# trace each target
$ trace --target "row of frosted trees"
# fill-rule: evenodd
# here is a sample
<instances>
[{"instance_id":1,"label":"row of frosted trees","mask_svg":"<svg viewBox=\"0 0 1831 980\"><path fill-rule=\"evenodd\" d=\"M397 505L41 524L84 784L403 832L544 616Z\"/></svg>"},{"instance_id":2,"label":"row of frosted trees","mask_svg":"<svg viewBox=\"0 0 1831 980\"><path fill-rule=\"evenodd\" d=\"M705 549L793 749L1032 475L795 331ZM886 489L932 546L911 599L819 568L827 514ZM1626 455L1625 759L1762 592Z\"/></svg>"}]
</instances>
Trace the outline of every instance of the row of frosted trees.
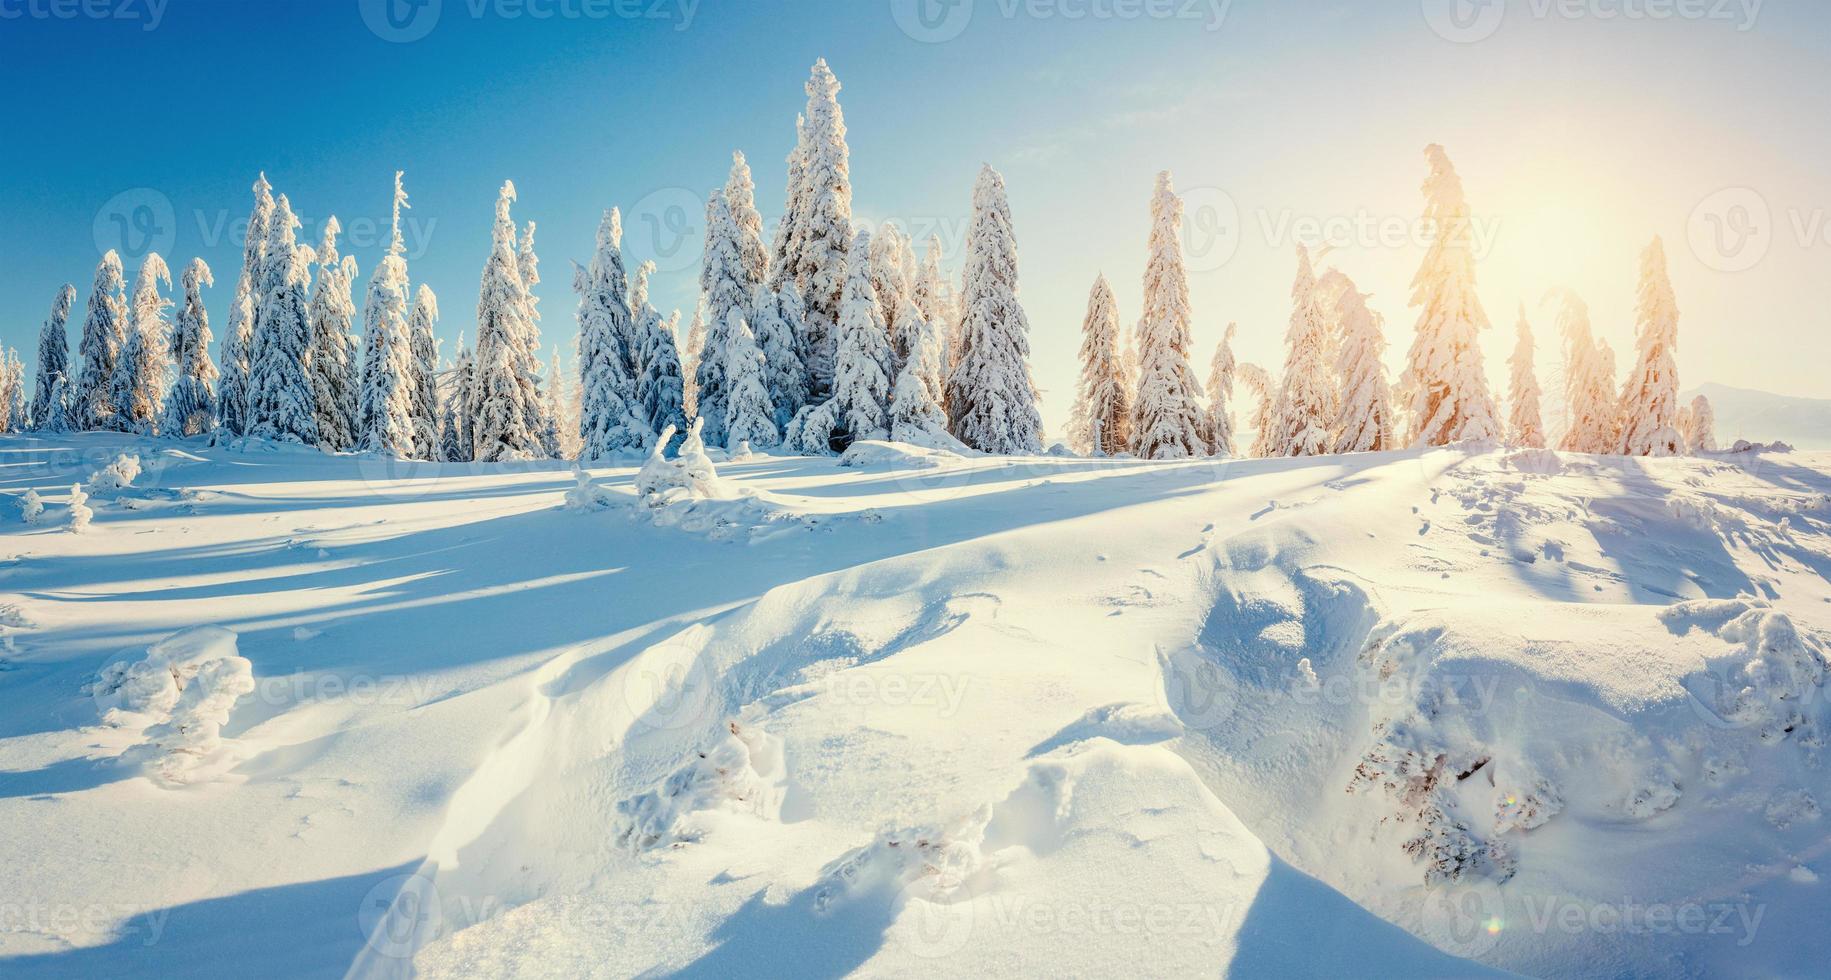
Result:
<instances>
[{"instance_id":1,"label":"row of frosted trees","mask_svg":"<svg viewBox=\"0 0 1831 980\"><path fill-rule=\"evenodd\" d=\"M1405 368L1395 388L1385 376L1383 322L1354 283L1338 269L1316 274L1309 251L1299 246L1283 370L1277 377L1258 365L1237 363L1232 349L1237 327L1229 325L1213 356L1205 388L1191 364L1191 313L1181 245L1182 204L1166 171L1156 179L1142 313L1134 330L1122 332L1112 290L1103 275L1093 284L1082 331L1081 372L1069 430L1072 447L1083 453L1165 459L1217 456L1297 457L1487 440L1531 448L1547 448L1531 329L1522 306L1504 421L1490 392L1479 338L1490 324L1477 295L1469 210L1460 180L1442 147L1429 146L1424 219L1435 237L1413 282L1411 305L1421 311ZM1669 455L1715 448L1711 405L1701 396L1681 409L1675 359L1679 315L1662 243L1656 238L1641 256L1636 359L1626 380L1616 383L1613 351L1593 338L1586 305L1575 293L1562 290L1559 322L1564 341L1564 433L1556 447L1567 451L1631 455ZM1236 382L1251 393L1252 445L1242 445L1233 411Z\"/></svg>"}]
</instances>

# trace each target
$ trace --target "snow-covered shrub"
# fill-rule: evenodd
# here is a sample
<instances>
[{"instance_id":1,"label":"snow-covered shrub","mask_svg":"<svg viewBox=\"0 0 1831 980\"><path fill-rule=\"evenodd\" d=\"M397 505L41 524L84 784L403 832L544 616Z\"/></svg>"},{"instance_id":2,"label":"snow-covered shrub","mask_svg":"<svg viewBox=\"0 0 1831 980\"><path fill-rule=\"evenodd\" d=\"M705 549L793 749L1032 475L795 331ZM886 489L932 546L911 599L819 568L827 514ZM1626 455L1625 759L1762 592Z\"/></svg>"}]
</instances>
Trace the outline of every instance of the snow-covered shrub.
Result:
<instances>
[{"instance_id":1,"label":"snow-covered shrub","mask_svg":"<svg viewBox=\"0 0 1831 980\"><path fill-rule=\"evenodd\" d=\"M1660 611L1658 618L1677 634L1700 628L1731 645L1729 651L1707 660L1709 675L1691 686L1696 695L1700 686L1710 688L1699 695L1707 707L1732 726L1756 729L1764 742L1777 742L1792 737L1814 745L1822 738L1818 720L1818 693L1827 680L1828 658L1823 640L1801 631L1791 618L1763 600L1746 597L1728 600L1698 600L1679 603Z\"/></svg>"},{"instance_id":2,"label":"snow-covered shrub","mask_svg":"<svg viewBox=\"0 0 1831 980\"><path fill-rule=\"evenodd\" d=\"M91 490L112 491L129 488L141 472L141 463L138 455L126 454L119 454L109 463L91 474L88 482Z\"/></svg>"},{"instance_id":3,"label":"snow-covered shrub","mask_svg":"<svg viewBox=\"0 0 1831 980\"><path fill-rule=\"evenodd\" d=\"M589 472L581 468L575 471L576 484L565 493L564 505L568 510L583 511L594 511L604 509L612 505L613 499L607 490L593 483Z\"/></svg>"},{"instance_id":4,"label":"snow-covered shrub","mask_svg":"<svg viewBox=\"0 0 1831 980\"><path fill-rule=\"evenodd\" d=\"M728 720L725 733L712 746L694 753L694 757L663 780L658 787L617 803L617 819L613 838L619 846L635 852L679 846L702 839L707 829L692 818L705 811L746 813L767 819L777 819L787 781L781 741L761 730Z\"/></svg>"},{"instance_id":5,"label":"snow-covered shrub","mask_svg":"<svg viewBox=\"0 0 1831 980\"><path fill-rule=\"evenodd\" d=\"M20 507L22 520L28 525L38 523L44 513L44 505L42 499L35 489L28 488L21 499Z\"/></svg>"},{"instance_id":6,"label":"snow-covered shrub","mask_svg":"<svg viewBox=\"0 0 1831 980\"><path fill-rule=\"evenodd\" d=\"M881 832L872 842L849 852L825 866L815 887L814 910L820 914L832 913L842 903L875 893L896 896L907 892L924 899L944 898L961 889L984 862L983 837L992 812L984 807L952 829L933 826L898 828Z\"/></svg>"},{"instance_id":7,"label":"snow-covered shrub","mask_svg":"<svg viewBox=\"0 0 1831 980\"><path fill-rule=\"evenodd\" d=\"M717 498L724 495L722 486L700 436L702 421L696 419L675 458L668 460L663 451L673 435L673 427L669 426L655 444L647 460L637 474L634 483L638 494L652 507L681 500Z\"/></svg>"},{"instance_id":8,"label":"snow-covered shrub","mask_svg":"<svg viewBox=\"0 0 1831 980\"><path fill-rule=\"evenodd\" d=\"M81 532L88 528L94 512L85 505L89 497L82 489L81 484L72 484L69 506L70 514L70 520L66 530L74 532Z\"/></svg>"},{"instance_id":9,"label":"snow-covered shrub","mask_svg":"<svg viewBox=\"0 0 1831 980\"><path fill-rule=\"evenodd\" d=\"M152 645L141 660L111 662L103 668L87 690L105 724L117 727L144 726L144 742L123 754L122 762L142 764L152 775L174 783L191 782L208 774L222 747L221 731L238 699L254 690L252 664L238 654L236 633L218 626L202 626L178 632Z\"/></svg>"}]
</instances>

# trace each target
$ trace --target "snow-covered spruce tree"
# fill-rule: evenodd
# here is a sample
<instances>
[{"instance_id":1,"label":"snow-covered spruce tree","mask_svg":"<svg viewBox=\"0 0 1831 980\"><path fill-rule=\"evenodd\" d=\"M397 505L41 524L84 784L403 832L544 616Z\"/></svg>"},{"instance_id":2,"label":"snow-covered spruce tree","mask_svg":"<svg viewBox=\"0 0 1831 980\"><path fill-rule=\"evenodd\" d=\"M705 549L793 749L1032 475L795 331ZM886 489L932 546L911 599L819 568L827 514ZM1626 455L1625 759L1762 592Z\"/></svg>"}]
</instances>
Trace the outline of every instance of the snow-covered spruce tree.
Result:
<instances>
[{"instance_id":1,"label":"snow-covered spruce tree","mask_svg":"<svg viewBox=\"0 0 1831 980\"><path fill-rule=\"evenodd\" d=\"M1138 375L1133 412L1132 444L1135 454L1144 459L1177 459L1207 456L1208 448L1202 439L1201 386L1188 360L1191 348L1191 314L1181 241L1183 202L1174 193L1170 172L1159 172L1151 205L1152 226L1149 238L1149 256L1143 282L1144 306L1138 326Z\"/></svg>"},{"instance_id":2,"label":"snow-covered spruce tree","mask_svg":"<svg viewBox=\"0 0 1831 980\"><path fill-rule=\"evenodd\" d=\"M750 293L738 229L722 191L716 189L708 195L706 219L707 228L700 282L707 309L706 333L696 368L697 411L705 420L702 437L708 445L726 446L725 423L729 393L726 373L728 344L733 310L743 316L749 303Z\"/></svg>"},{"instance_id":3,"label":"snow-covered spruce tree","mask_svg":"<svg viewBox=\"0 0 1831 980\"><path fill-rule=\"evenodd\" d=\"M566 372L560 352L556 349L551 356L544 392L547 416L555 429L556 458L576 459L578 455L578 432L577 419L572 411L575 382Z\"/></svg>"},{"instance_id":4,"label":"snow-covered spruce tree","mask_svg":"<svg viewBox=\"0 0 1831 980\"><path fill-rule=\"evenodd\" d=\"M646 316L644 321L645 337L643 349L644 370L638 386L638 399L640 411L653 431L663 431L671 427L678 433L686 426L687 412L685 406L685 377L676 340L680 313L676 309L666 321L657 315Z\"/></svg>"},{"instance_id":5,"label":"snow-covered spruce tree","mask_svg":"<svg viewBox=\"0 0 1831 980\"><path fill-rule=\"evenodd\" d=\"M409 317L410 283L399 226L399 211L407 206L401 172L396 171L393 201L393 230L390 248L371 275L364 304L364 351L356 437L359 451L411 458L416 450L413 417L414 390ZM467 404L461 394L458 416L468 426Z\"/></svg>"},{"instance_id":6,"label":"snow-covered spruce tree","mask_svg":"<svg viewBox=\"0 0 1831 980\"><path fill-rule=\"evenodd\" d=\"M1470 216L1461 181L1442 146L1433 144L1425 150L1432 171L1422 187L1427 201L1423 218L1435 237L1413 282L1412 306L1421 308L1414 341L1399 385L1408 404L1412 428L1408 442L1417 446L1440 446L1467 440L1493 439L1502 436L1486 378L1479 333L1490 325L1477 295Z\"/></svg>"},{"instance_id":7,"label":"snow-covered spruce tree","mask_svg":"<svg viewBox=\"0 0 1831 980\"><path fill-rule=\"evenodd\" d=\"M801 343L816 402L831 394L836 353L835 327L841 314L841 295L848 272L848 250L852 237L852 193L844 116L837 97L841 85L822 58L813 68L806 89L808 100L804 118L805 147L802 164L800 211L788 259L807 308L806 335Z\"/></svg>"},{"instance_id":8,"label":"snow-covered spruce tree","mask_svg":"<svg viewBox=\"0 0 1831 980\"><path fill-rule=\"evenodd\" d=\"M75 389L79 427L85 429L110 428L113 414L110 398L111 382L126 337L128 320L124 271L117 253L110 249L98 263L79 342L78 352L82 362Z\"/></svg>"},{"instance_id":9,"label":"snow-covered spruce tree","mask_svg":"<svg viewBox=\"0 0 1831 980\"><path fill-rule=\"evenodd\" d=\"M422 283L417 288L408 326L410 362L412 366L411 381L411 415L414 433L415 458L429 460L439 459L438 443L437 354L434 330L439 318L438 299L431 287Z\"/></svg>"},{"instance_id":10,"label":"snow-covered spruce tree","mask_svg":"<svg viewBox=\"0 0 1831 980\"><path fill-rule=\"evenodd\" d=\"M752 291L768 281L770 254L762 239L763 223L755 203L755 185L744 154L740 151L733 151L733 163L723 193L730 214L738 232L739 250L747 287Z\"/></svg>"},{"instance_id":11,"label":"snow-covered spruce tree","mask_svg":"<svg viewBox=\"0 0 1831 980\"><path fill-rule=\"evenodd\" d=\"M327 219L317 257L319 269L312 291L309 309L311 340L308 373L312 384L319 448L332 452L352 450L357 444L359 389L356 342L351 329L354 320L353 283L358 272L354 256L340 256L336 240L341 228L335 215Z\"/></svg>"},{"instance_id":12,"label":"snow-covered spruce tree","mask_svg":"<svg viewBox=\"0 0 1831 980\"><path fill-rule=\"evenodd\" d=\"M1114 295L1105 276L1100 274L1091 288L1082 329L1082 342L1079 353L1080 370L1076 401L1072 410L1069 434L1071 448L1085 455L1107 456L1126 451L1130 445L1130 395L1121 359L1119 322Z\"/></svg>"},{"instance_id":13,"label":"snow-covered spruce tree","mask_svg":"<svg viewBox=\"0 0 1831 980\"><path fill-rule=\"evenodd\" d=\"M505 181L499 195L492 235L492 249L481 276L477 323L478 336L469 406L476 461L487 462L544 458L539 415L530 416L529 405L539 406L533 380L524 376L529 339L535 330L529 319L531 307L521 276L514 224L509 210L516 197L513 183ZM626 294L626 288L616 289L620 301Z\"/></svg>"},{"instance_id":14,"label":"snow-covered spruce tree","mask_svg":"<svg viewBox=\"0 0 1831 980\"><path fill-rule=\"evenodd\" d=\"M68 406L59 402L56 395L59 380L65 380L65 391L70 369L68 353L67 323L76 298L76 290L73 284L64 284L54 299L49 316L41 329L38 342L34 388L28 428L56 432L68 427Z\"/></svg>"},{"instance_id":15,"label":"snow-covered spruce tree","mask_svg":"<svg viewBox=\"0 0 1831 980\"><path fill-rule=\"evenodd\" d=\"M1340 380L1342 403L1334 451L1340 453L1385 451L1397 448L1397 438L1391 395L1384 360L1387 344L1383 335L1383 318L1368 307L1368 295L1360 292L1344 275L1345 287L1337 298L1335 317L1341 328L1336 357L1336 372Z\"/></svg>"},{"instance_id":16,"label":"snow-covered spruce tree","mask_svg":"<svg viewBox=\"0 0 1831 980\"><path fill-rule=\"evenodd\" d=\"M952 329L949 322L951 314L947 295L948 285L940 270L940 244L937 236L931 235L926 243L923 254L910 283L910 298L926 324L939 340L940 371L943 380L951 370L951 351L949 346Z\"/></svg>"},{"instance_id":17,"label":"snow-covered spruce tree","mask_svg":"<svg viewBox=\"0 0 1831 980\"><path fill-rule=\"evenodd\" d=\"M796 144L786 159L787 168L784 211L774 233L766 283L773 290L779 290L784 284L793 282L796 274L794 259L796 238L805 208L805 194L804 163L806 151L805 117L798 114L796 122Z\"/></svg>"},{"instance_id":18,"label":"snow-covered spruce tree","mask_svg":"<svg viewBox=\"0 0 1831 980\"><path fill-rule=\"evenodd\" d=\"M765 359L764 380L774 411L774 421L779 431L805 403L807 386L805 372L795 343L804 315L799 294L791 282L783 284L778 291L760 285L752 291L749 322L757 345Z\"/></svg>"},{"instance_id":19,"label":"snow-covered spruce tree","mask_svg":"<svg viewBox=\"0 0 1831 980\"><path fill-rule=\"evenodd\" d=\"M24 431L28 422L25 369L23 360L15 349L8 348L0 359L0 431L9 432Z\"/></svg>"},{"instance_id":20,"label":"snow-covered spruce tree","mask_svg":"<svg viewBox=\"0 0 1831 980\"><path fill-rule=\"evenodd\" d=\"M1612 367L1605 362L1613 359L1593 337L1587 305L1574 291L1565 290L1558 320L1564 346L1565 431L1557 446L1562 451L1598 454L1610 453L1614 446L1615 420L1615 400L1612 388Z\"/></svg>"},{"instance_id":21,"label":"snow-covered spruce tree","mask_svg":"<svg viewBox=\"0 0 1831 980\"><path fill-rule=\"evenodd\" d=\"M1541 403L1542 394L1536 375L1535 360L1536 346L1523 302L1519 311L1516 346L1508 362L1510 367L1508 440L1511 445L1522 448L1544 449L1548 444L1543 422Z\"/></svg>"},{"instance_id":22,"label":"snow-covered spruce tree","mask_svg":"<svg viewBox=\"0 0 1831 980\"><path fill-rule=\"evenodd\" d=\"M1683 433L1689 452L1715 452L1718 448L1715 435L1714 409L1706 396L1699 394L1682 413L1684 425Z\"/></svg>"},{"instance_id":23,"label":"snow-covered spruce tree","mask_svg":"<svg viewBox=\"0 0 1831 980\"><path fill-rule=\"evenodd\" d=\"M217 424L216 384L218 372L210 357L209 346L212 339L207 312L201 294L203 287L214 287L213 274L203 259L195 257L180 276L184 299L172 335L171 351L174 363L175 378L165 400L158 429L166 436L184 438L213 432Z\"/></svg>"},{"instance_id":24,"label":"snow-covered spruce tree","mask_svg":"<svg viewBox=\"0 0 1831 980\"><path fill-rule=\"evenodd\" d=\"M706 340L706 304L703 295L696 305L693 317L688 329L682 354L683 377L684 385L683 391L685 411L690 418L696 418L699 408L697 381L698 368L703 356Z\"/></svg>"},{"instance_id":25,"label":"snow-covered spruce tree","mask_svg":"<svg viewBox=\"0 0 1831 980\"><path fill-rule=\"evenodd\" d=\"M318 445L315 392L306 368L312 336L306 299L314 250L295 241L299 224L284 194L277 197L263 264L262 301L251 354L251 390L250 435L311 446Z\"/></svg>"},{"instance_id":26,"label":"snow-covered spruce tree","mask_svg":"<svg viewBox=\"0 0 1831 980\"><path fill-rule=\"evenodd\" d=\"M274 209L271 187L262 172L253 187L255 202L248 223L244 242L243 265L232 302L221 357L222 377L218 395L221 425L231 435L245 435L248 429L251 394L249 386L254 329L260 307L266 244Z\"/></svg>"},{"instance_id":27,"label":"snow-covered spruce tree","mask_svg":"<svg viewBox=\"0 0 1831 980\"><path fill-rule=\"evenodd\" d=\"M730 311L725 350L726 367L725 372L728 388L724 429L732 449L747 441L753 449L775 448L780 439L764 378L765 360L740 309Z\"/></svg>"},{"instance_id":28,"label":"snow-covered spruce tree","mask_svg":"<svg viewBox=\"0 0 1831 980\"><path fill-rule=\"evenodd\" d=\"M522 339L522 389L525 401L524 412L536 425L544 455L549 458L558 457L559 443L557 420L547 412L547 401L541 388L542 376L538 351L541 345L539 302L533 290L541 281L538 269L539 262L535 249L536 222L529 220L518 242L518 264L527 306L527 332Z\"/></svg>"},{"instance_id":29,"label":"snow-covered spruce tree","mask_svg":"<svg viewBox=\"0 0 1831 980\"><path fill-rule=\"evenodd\" d=\"M1622 431L1615 450L1626 456L1665 456L1683 454L1687 445L1676 427L1679 387L1675 360L1679 313L1668 273L1663 241L1656 236L1642 255L1638 290L1636 339L1637 355L1622 389L1618 414Z\"/></svg>"},{"instance_id":30,"label":"snow-covered spruce tree","mask_svg":"<svg viewBox=\"0 0 1831 980\"><path fill-rule=\"evenodd\" d=\"M457 355L450 373L450 380L441 397L440 432L440 459L446 462L466 462L472 459L468 420L465 414L466 403L465 394L469 389L472 376L472 356L463 336L459 336Z\"/></svg>"},{"instance_id":31,"label":"snow-covered spruce tree","mask_svg":"<svg viewBox=\"0 0 1831 980\"><path fill-rule=\"evenodd\" d=\"M136 278L130 310L130 325L110 384L110 399L115 427L147 435L153 433L171 369L171 328L168 312L174 303L159 291L162 284L169 289L171 281L168 265L158 253L148 253Z\"/></svg>"},{"instance_id":32,"label":"snow-covered spruce tree","mask_svg":"<svg viewBox=\"0 0 1831 980\"><path fill-rule=\"evenodd\" d=\"M889 340L867 262L853 262L845 283L837 330L837 355L834 369L833 396L838 404L840 424L847 442L888 439L888 410L891 392L885 365L890 361ZM852 256L868 256L871 243L871 232L861 228L852 242Z\"/></svg>"},{"instance_id":33,"label":"snow-covered spruce tree","mask_svg":"<svg viewBox=\"0 0 1831 980\"><path fill-rule=\"evenodd\" d=\"M946 414L941 403L941 336L932 326L921 320L921 315L912 299L906 298L900 325L913 339L892 388L889 419L891 440L929 447L957 446L957 442L947 431ZM921 329L915 329L912 324L919 324Z\"/></svg>"},{"instance_id":34,"label":"snow-covered spruce tree","mask_svg":"<svg viewBox=\"0 0 1831 980\"><path fill-rule=\"evenodd\" d=\"M903 349L899 345L899 334L897 318L911 290L901 259L907 248L906 239L894 223L886 221L880 225L871 242L871 251L868 257L872 285L885 321L886 332L892 338L891 359L885 366L887 376L894 377L902 368Z\"/></svg>"},{"instance_id":35,"label":"snow-covered spruce tree","mask_svg":"<svg viewBox=\"0 0 1831 980\"><path fill-rule=\"evenodd\" d=\"M1322 455L1332 450L1335 419L1331 411L1331 390L1335 385L1334 365L1328 362L1327 323L1308 250L1300 245L1298 249L1298 270L1292 291L1293 309L1286 337L1287 353L1278 400L1278 410L1271 447L1273 456L1294 457Z\"/></svg>"},{"instance_id":36,"label":"snow-covered spruce tree","mask_svg":"<svg viewBox=\"0 0 1831 980\"><path fill-rule=\"evenodd\" d=\"M974 190L974 208L967 235L961 347L946 389L951 431L969 447L994 454L1023 454L1041 452L1042 425L1028 360L1030 354L1027 317L1018 300L1018 253L1003 177L988 165L982 167Z\"/></svg>"},{"instance_id":37,"label":"snow-covered spruce tree","mask_svg":"<svg viewBox=\"0 0 1831 980\"><path fill-rule=\"evenodd\" d=\"M1236 445L1236 430L1232 407L1237 364L1233 350L1233 342L1237 332L1237 324L1229 323L1211 361L1207 390L1209 398L1208 426L1211 454L1216 457L1231 458L1239 454ZM1123 363L1120 368L1123 377Z\"/></svg>"},{"instance_id":38,"label":"snow-covered spruce tree","mask_svg":"<svg viewBox=\"0 0 1831 980\"><path fill-rule=\"evenodd\" d=\"M600 460L619 453L643 451L654 439L646 414L640 406L638 365L648 362L645 349L632 349L628 341L639 334L629 303L631 291L621 251L621 213L614 208L605 212L598 228L595 254L587 267L575 268L574 287L579 297L577 317L579 328L578 354L581 391L578 458L583 461ZM637 341L646 347L646 337Z\"/></svg>"}]
</instances>

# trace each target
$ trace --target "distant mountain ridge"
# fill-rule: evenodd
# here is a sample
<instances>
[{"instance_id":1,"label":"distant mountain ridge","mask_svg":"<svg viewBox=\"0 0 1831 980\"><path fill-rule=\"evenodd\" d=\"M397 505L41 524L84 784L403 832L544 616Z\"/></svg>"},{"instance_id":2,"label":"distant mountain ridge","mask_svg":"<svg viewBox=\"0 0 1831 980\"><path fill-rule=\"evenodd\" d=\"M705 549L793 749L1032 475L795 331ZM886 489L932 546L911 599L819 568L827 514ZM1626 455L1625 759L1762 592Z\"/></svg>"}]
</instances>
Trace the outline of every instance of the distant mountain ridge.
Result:
<instances>
[{"instance_id":1,"label":"distant mountain ridge","mask_svg":"<svg viewBox=\"0 0 1831 980\"><path fill-rule=\"evenodd\" d=\"M1687 404L1698 394L1704 394L1712 404L1716 420L1715 431L1719 443L1726 447L1738 439L1760 442L1784 441L1799 449L1831 449L1831 399L1806 398L1708 383L1682 393L1681 404Z\"/></svg>"}]
</instances>

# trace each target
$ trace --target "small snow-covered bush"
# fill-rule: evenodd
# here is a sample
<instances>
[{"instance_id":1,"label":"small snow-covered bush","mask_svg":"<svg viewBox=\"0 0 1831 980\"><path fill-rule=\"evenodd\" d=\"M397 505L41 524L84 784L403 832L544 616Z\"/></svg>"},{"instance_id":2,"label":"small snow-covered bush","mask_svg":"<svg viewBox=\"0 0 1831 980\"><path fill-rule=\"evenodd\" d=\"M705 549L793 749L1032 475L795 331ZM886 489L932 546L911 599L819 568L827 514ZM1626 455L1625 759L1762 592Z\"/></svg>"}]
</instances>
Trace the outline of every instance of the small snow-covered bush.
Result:
<instances>
[{"instance_id":1,"label":"small snow-covered bush","mask_svg":"<svg viewBox=\"0 0 1831 980\"><path fill-rule=\"evenodd\" d=\"M238 654L236 633L218 626L201 626L178 632L152 645L142 659L115 661L105 666L87 690L106 725L127 728L143 726L144 742L123 753L122 762L143 764L149 774L172 783L189 783L209 775L220 758L221 731L238 699L254 690L252 664Z\"/></svg>"},{"instance_id":2,"label":"small snow-covered bush","mask_svg":"<svg viewBox=\"0 0 1831 980\"><path fill-rule=\"evenodd\" d=\"M667 777L658 787L618 803L614 839L619 846L634 851L680 846L701 839L706 831L691 819L695 813L716 810L745 813L769 819L778 817L786 780L782 741L760 730L729 720L724 736Z\"/></svg>"},{"instance_id":3,"label":"small snow-covered bush","mask_svg":"<svg viewBox=\"0 0 1831 980\"><path fill-rule=\"evenodd\" d=\"M66 530L74 532L80 532L87 529L93 516L93 511L85 505L89 497L83 490L81 484L72 484L69 506L70 514L70 520Z\"/></svg>"},{"instance_id":4,"label":"small snow-covered bush","mask_svg":"<svg viewBox=\"0 0 1831 980\"><path fill-rule=\"evenodd\" d=\"M584 511L597 511L609 507L613 501L608 491L593 483L590 474L581 468L575 472L576 481L574 486L568 490L565 496L565 506L567 510Z\"/></svg>"},{"instance_id":5,"label":"small snow-covered bush","mask_svg":"<svg viewBox=\"0 0 1831 980\"><path fill-rule=\"evenodd\" d=\"M28 488L22 498L20 506L22 519L27 525L39 523L44 511L44 505L42 499L35 489Z\"/></svg>"},{"instance_id":6,"label":"small snow-covered bush","mask_svg":"<svg viewBox=\"0 0 1831 980\"><path fill-rule=\"evenodd\" d=\"M125 489L131 486L142 470L140 459L137 455L119 454L110 463L91 474L88 482L92 490L111 491Z\"/></svg>"},{"instance_id":7,"label":"small snow-covered bush","mask_svg":"<svg viewBox=\"0 0 1831 980\"><path fill-rule=\"evenodd\" d=\"M705 499L723 497L724 493L713 463L707 455L700 433L703 421L696 418L676 458L668 459L664 453L664 448L673 436L674 426L667 427L634 480L636 492L652 507L684 499Z\"/></svg>"}]
</instances>

